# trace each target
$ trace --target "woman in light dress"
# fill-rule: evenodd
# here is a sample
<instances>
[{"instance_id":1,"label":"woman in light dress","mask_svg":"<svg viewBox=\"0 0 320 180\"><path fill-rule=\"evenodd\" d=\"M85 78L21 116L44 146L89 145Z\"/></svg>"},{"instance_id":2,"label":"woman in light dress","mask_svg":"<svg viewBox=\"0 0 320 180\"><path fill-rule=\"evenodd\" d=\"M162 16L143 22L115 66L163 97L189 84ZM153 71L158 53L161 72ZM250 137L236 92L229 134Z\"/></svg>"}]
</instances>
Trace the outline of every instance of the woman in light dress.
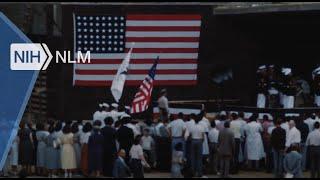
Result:
<instances>
[{"instance_id":1,"label":"woman in light dress","mask_svg":"<svg viewBox=\"0 0 320 180\"><path fill-rule=\"evenodd\" d=\"M72 177L72 170L76 169L77 168L76 161L76 154L73 145L74 144L73 142L74 136L71 131L71 126L69 125L65 125L63 129L63 135L58 139L57 144L59 144L61 148L60 153L61 167L65 172L65 178Z\"/></svg>"},{"instance_id":2,"label":"woman in light dress","mask_svg":"<svg viewBox=\"0 0 320 180\"><path fill-rule=\"evenodd\" d=\"M261 133L263 130L263 129L261 124L257 122L257 115L252 115L249 120L249 123L245 125L246 145L247 158L249 161L249 167L255 166L255 169L258 170L259 168L259 160L260 160L265 157L265 154L262 140Z\"/></svg>"},{"instance_id":3,"label":"woman in light dress","mask_svg":"<svg viewBox=\"0 0 320 180\"><path fill-rule=\"evenodd\" d=\"M46 143L47 147L46 152L46 167L49 172L49 178L54 178L58 177L56 175L57 171L60 167L59 162L60 164L60 156L59 151L55 145L55 141L57 140L57 136L55 132L55 128L52 124L49 128L49 132L50 134L46 139Z\"/></svg>"},{"instance_id":4,"label":"woman in light dress","mask_svg":"<svg viewBox=\"0 0 320 180\"><path fill-rule=\"evenodd\" d=\"M77 168L75 169L79 170L81 165L80 166L81 158L81 154L80 137L80 133L78 123L74 123L73 125L72 123L72 132L74 136L74 141L73 145L76 155L76 160Z\"/></svg>"},{"instance_id":5,"label":"woman in light dress","mask_svg":"<svg viewBox=\"0 0 320 180\"><path fill-rule=\"evenodd\" d=\"M36 137L38 142L37 149L37 165L36 163L37 169L37 174L41 176L42 176L45 174L46 160L46 142L45 144L46 139L49 134L49 132L45 130L45 125L42 123L40 123L36 125L37 132L36 133Z\"/></svg>"}]
</instances>

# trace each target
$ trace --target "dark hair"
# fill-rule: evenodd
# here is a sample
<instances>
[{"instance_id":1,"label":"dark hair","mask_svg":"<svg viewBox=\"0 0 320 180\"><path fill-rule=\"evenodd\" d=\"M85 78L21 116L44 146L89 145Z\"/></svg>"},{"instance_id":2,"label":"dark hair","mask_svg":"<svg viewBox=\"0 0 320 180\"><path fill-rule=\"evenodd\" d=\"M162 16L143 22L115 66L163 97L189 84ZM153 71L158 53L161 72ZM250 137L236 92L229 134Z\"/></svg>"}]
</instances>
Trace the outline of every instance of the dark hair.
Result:
<instances>
[{"instance_id":1,"label":"dark hair","mask_svg":"<svg viewBox=\"0 0 320 180\"><path fill-rule=\"evenodd\" d=\"M232 113L231 116L233 120L236 120L238 116L236 113Z\"/></svg>"},{"instance_id":2,"label":"dark hair","mask_svg":"<svg viewBox=\"0 0 320 180\"><path fill-rule=\"evenodd\" d=\"M178 112L178 117L179 119L183 119L184 115L181 111L179 114Z\"/></svg>"},{"instance_id":3,"label":"dark hair","mask_svg":"<svg viewBox=\"0 0 320 180\"><path fill-rule=\"evenodd\" d=\"M119 113L120 112L124 112L125 110L125 106L121 104L120 104L118 108Z\"/></svg>"},{"instance_id":4,"label":"dark hair","mask_svg":"<svg viewBox=\"0 0 320 180\"><path fill-rule=\"evenodd\" d=\"M249 118L249 122L257 121L255 120L257 119L255 115L253 115Z\"/></svg>"},{"instance_id":5,"label":"dark hair","mask_svg":"<svg viewBox=\"0 0 320 180\"><path fill-rule=\"evenodd\" d=\"M101 122L100 120L96 120L95 122L94 120L93 126L99 126L100 127L102 123Z\"/></svg>"},{"instance_id":6,"label":"dark hair","mask_svg":"<svg viewBox=\"0 0 320 180\"><path fill-rule=\"evenodd\" d=\"M122 124L122 122L123 121L119 120L115 122L114 126L116 127L120 127Z\"/></svg>"},{"instance_id":7,"label":"dark hair","mask_svg":"<svg viewBox=\"0 0 320 180\"><path fill-rule=\"evenodd\" d=\"M66 124L63 128L63 132L64 134L68 134L71 133L71 126L68 124Z\"/></svg>"},{"instance_id":8,"label":"dark hair","mask_svg":"<svg viewBox=\"0 0 320 180\"><path fill-rule=\"evenodd\" d=\"M198 124L202 119L201 114L198 114L196 118L195 119L195 123Z\"/></svg>"},{"instance_id":9,"label":"dark hair","mask_svg":"<svg viewBox=\"0 0 320 180\"><path fill-rule=\"evenodd\" d=\"M53 125L50 125L48 129L49 134L50 133L52 133L56 130L55 129Z\"/></svg>"},{"instance_id":10,"label":"dark hair","mask_svg":"<svg viewBox=\"0 0 320 180\"><path fill-rule=\"evenodd\" d=\"M244 118L244 112L239 112L238 115L240 118Z\"/></svg>"},{"instance_id":11,"label":"dark hair","mask_svg":"<svg viewBox=\"0 0 320 180\"><path fill-rule=\"evenodd\" d=\"M282 123L281 119L277 119L276 121L276 125L281 125Z\"/></svg>"},{"instance_id":12,"label":"dark hair","mask_svg":"<svg viewBox=\"0 0 320 180\"><path fill-rule=\"evenodd\" d=\"M105 124L108 125L112 125L113 123L114 122L112 117L106 117L104 120Z\"/></svg>"},{"instance_id":13,"label":"dark hair","mask_svg":"<svg viewBox=\"0 0 320 180\"><path fill-rule=\"evenodd\" d=\"M72 133L76 134L77 132L78 134L79 130L78 123L73 123L71 129L72 129Z\"/></svg>"},{"instance_id":14,"label":"dark hair","mask_svg":"<svg viewBox=\"0 0 320 180\"><path fill-rule=\"evenodd\" d=\"M190 116L190 118L194 120L195 118L196 120L196 114L192 113Z\"/></svg>"},{"instance_id":15,"label":"dark hair","mask_svg":"<svg viewBox=\"0 0 320 180\"><path fill-rule=\"evenodd\" d=\"M135 139L134 140L134 145L136 145L140 144L141 138L142 136L141 135L137 135Z\"/></svg>"},{"instance_id":16,"label":"dark hair","mask_svg":"<svg viewBox=\"0 0 320 180\"><path fill-rule=\"evenodd\" d=\"M45 129L45 127L43 123L37 123L36 125L36 129L37 131L41 131Z\"/></svg>"},{"instance_id":17,"label":"dark hair","mask_svg":"<svg viewBox=\"0 0 320 180\"><path fill-rule=\"evenodd\" d=\"M122 124L127 124L131 122L131 118L129 117L123 117L121 120Z\"/></svg>"},{"instance_id":18,"label":"dark hair","mask_svg":"<svg viewBox=\"0 0 320 180\"><path fill-rule=\"evenodd\" d=\"M314 128L317 129L319 129L320 125L320 123L319 122L315 122L314 124Z\"/></svg>"},{"instance_id":19,"label":"dark hair","mask_svg":"<svg viewBox=\"0 0 320 180\"><path fill-rule=\"evenodd\" d=\"M216 127L216 124L214 120L212 121L211 122L211 127L214 128Z\"/></svg>"},{"instance_id":20,"label":"dark hair","mask_svg":"<svg viewBox=\"0 0 320 180\"><path fill-rule=\"evenodd\" d=\"M169 117L169 121L172 122L174 119L174 115L171 114Z\"/></svg>"},{"instance_id":21,"label":"dark hair","mask_svg":"<svg viewBox=\"0 0 320 180\"><path fill-rule=\"evenodd\" d=\"M142 131L147 132L149 133L151 131L147 128L146 128Z\"/></svg>"},{"instance_id":22,"label":"dark hair","mask_svg":"<svg viewBox=\"0 0 320 180\"><path fill-rule=\"evenodd\" d=\"M82 131L85 133L90 132L92 130L92 126L91 123L87 122L84 126Z\"/></svg>"},{"instance_id":23,"label":"dark hair","mask_svg":"<svg viewBox=\"0 0 320 180\"><path fill-rule=\"evenodd\" d=\"M225 129L226 128L230 128L230 122L228 121L227 120L224 124Z\"/></svg>"},{"instance_id":24,"label":"dark hair","mask_svg":"<svg viewBox=\"0 0 320 180\"><path fill-rule=\"evenodd\" d=\"M71 125L72 123L72 121L70 120L65 120L65 124L67 125Z\"/></svg>"},{"instance_id":25,"label":"dark hair","mask_svg":"<svg viewBox=\"0 0 320 180\"><path fill-rule=\"evenodd\" d=\"M81 120L77 120L78 125L82 125L83 121L82 118Z\"/></svg>"},{"instance_id":26,"label":"dark hair","mask_svg":"<svg viewBox=\"0 0 320 180\"><path fill-rule=\"evenodd\" d=\"M269 120L269 116L265 115L263 115L263 119L265 120Z\"/></svg>"},{"instance_id":27,"label":"dark hair","mask_svg":"<svg viewBox=\"0 0 320 180\"><path fill-rule=\"evenodd\" d=\"M182 151L183 149L182 143L177 143L174 148L175 148L176 151Z\"/></svg>"},{"instance_id":28,"label":"dark hair","mask_svg":"<svg viewBox=\"0 0 320 180\"><path fill-rule=\"evenodd\" d=\"M55 126L55 130L56 132L61 131L62 127L62 124L60 120Z\"/></svg>"}]
</instances>

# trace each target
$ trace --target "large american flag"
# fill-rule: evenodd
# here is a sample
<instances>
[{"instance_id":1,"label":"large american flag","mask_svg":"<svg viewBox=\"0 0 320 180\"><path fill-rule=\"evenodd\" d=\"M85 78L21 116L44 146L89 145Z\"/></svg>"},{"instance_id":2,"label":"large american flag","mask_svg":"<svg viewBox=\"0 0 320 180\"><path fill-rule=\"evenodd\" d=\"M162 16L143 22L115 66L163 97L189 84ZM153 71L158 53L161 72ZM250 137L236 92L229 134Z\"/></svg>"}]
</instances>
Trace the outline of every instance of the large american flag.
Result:
<instances>
[{"instance_id":1,"label":"large american flag","mask_svg":"<svg viewBox=\"0 0 320 180\"><path fill-rule=\"evenodd\" d=\"M131 114L144 112L145 111L147 110L151 101L152 92L157 66L159 59L159 57L158 57L149 71L148 75L145 78L140 86L138 91L135 96L131 106Z\"/></svg>"},{"instance_id":2,"label":"large american flag","mask_svg":"<svg viewBox=\"0 0 320 180\"><path fill-rule=\"evenodd\" d=\"M160 57L155 85L195 85L197 81L197 69L199 42L201 23L201 16L193 14L170 14L158 14L128 15L124 16L114 15L78 15L74 14L74 50L83 52L90 51L91 55L91 64L79 63L74 65L74 71L73 80L75 86L110 86L115 75L126 53L134 41L135 43L131 58L130 71L129 69L126 85L139 85L145 77L152 65L155 58Z\"/></svg>"}]
</instances>

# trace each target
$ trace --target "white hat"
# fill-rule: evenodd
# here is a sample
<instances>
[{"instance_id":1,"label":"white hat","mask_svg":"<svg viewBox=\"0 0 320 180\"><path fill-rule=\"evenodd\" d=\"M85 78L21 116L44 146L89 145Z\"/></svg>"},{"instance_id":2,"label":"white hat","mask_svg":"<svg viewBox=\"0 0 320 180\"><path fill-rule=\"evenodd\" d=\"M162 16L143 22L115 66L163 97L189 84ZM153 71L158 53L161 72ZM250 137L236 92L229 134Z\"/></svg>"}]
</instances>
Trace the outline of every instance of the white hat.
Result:
<instances>
[{"instance_id":1,"label":"white hat","mask_svg":"<svg viewBox=\"0 0 320 180\"><path fill-rule=\"evenodd\" d=\"M118 104L116 103L112 103L111 106L115 108L118 108Z\"/></svg>"},{"instance_id":2,"label":"white hat","mask_svg":"<svg viewBox=\"0 0 320 180\"><path fill-rule=\"evenodd\" d=\"M269 68L274 68L274 67L273 63L272 65L269 65Z\"/></svg>"},{"instance_id":3,"label":"white hat","mask_svg":"<svg viewBox=\"0 0 320 180\"><path fill-rule=\"evenodd\" d=\"M125 109L130 110L130 106L125 106Z\"/></svg>"},{"instance_id":4,"label":"white hat","mask_svg":"<svg viewBox=\"0 0 320 180\"><path fill-rule=\"evenodd\" d=\"M287 76L288 75L292 72L291 68L282 68L282 73Z\"/></svg>"},{"instance_id":5,"label":"white hat","mask_svg":"<svg viewBox=\"0 0 320 180\"><path fill-rule=\"evenodd\" d=\"M121 114L120 119L127 117L132 117L126 113L122 115Z\"/></svg>"},{"instance_id":6,"label":"white hat","mask_svg":"<svg viewBox=\"0 0 320 180\"><path fill-rule=\"evenodd\" d=\"M258 69L261 70L266 69L266 65L261 65L261 67L260 65Z\"/></svg>"},{"instance_id":7,"label":"white hat","mask_svg":"<svg viewBox=\"0 0 320 180\"><path fill-rule=\"evenodd\" d=\"M99 104L99 107L102 108L103 106L103 104Z\"/></svg>"},{"instance_id":8,"label":"white hat","mask_svg":"<svg viewBox=\"0 0 320 180\"><path fill-rule=\"evenodd\" d=\"M110 107L109 104L105 103L102 103L102 107L110 108L108 107Z\"/></svg>"},{"instance_id":9,"label":"white hat","mask_svg":"<svg viewBox=\"0 0 320 180\"><path fill-rule=\"evenodd\" d=\"M227 115L225 111L221 111L220 114L221 115Z\"/></svg>"}]
</instances>

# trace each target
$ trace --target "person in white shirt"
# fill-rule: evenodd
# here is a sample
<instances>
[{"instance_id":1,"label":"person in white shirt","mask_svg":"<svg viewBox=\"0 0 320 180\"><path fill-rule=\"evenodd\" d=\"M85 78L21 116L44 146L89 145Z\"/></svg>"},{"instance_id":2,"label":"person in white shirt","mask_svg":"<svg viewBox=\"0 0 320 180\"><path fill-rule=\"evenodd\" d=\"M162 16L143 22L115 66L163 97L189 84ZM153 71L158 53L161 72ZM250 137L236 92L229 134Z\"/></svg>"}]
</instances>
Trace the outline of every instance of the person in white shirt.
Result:
<instances>
[{"instance_id":1,"label":"person in white shirt","mask_svg":"<svg viewBox=\"0 0 320 180\"><path fill-rule=\"evenodd\" d=\"M295 122L292 120L290 120L289 123L289 129L288 133L286 137L286 142L285 147L286 145L286 149L287 151L289 147L290 148L293 144L294 145L298 144L299 145L301 141L301 134L299 130L295 127Z\"/></svg>"},{"instance_id":2,"label":"person in white shirt","mask_svg":"<svg viewBox=\"0 0 320 180\"><path fill-rule=\"evenodd\" d=\"M208 142L207 133L208 133L210 128L210 124L209 120L205 117L205 111L201 111L201 113L199 115L201 119L199 123L201 125L202 125L205 132L203 143L203 156L205 157L209 156L209 146Z\"/></svg>"},{"instance_id":3,"label":"person in white shirt","mask_svg":"<svg viewBox=\"0 0 320 180\"><path fill-rule=\"evenodd\" d=\"M93 123L97 120L101 121L105 120L102 118L104 117L103 112L103 105L101 104L99 104L96 111L94 112L93 117Z\"/></svg>"},{"instance_id":4,"label":"person in white shirt","mask_svg":"<svg viewBox=\"0 0 320 180\"><path fill-rule=\"evenodd\" d=\"M105 103L102 103L101 105L103 110L102 109L101 116L101 127L100 127L101 129L105 127L105 123L104 120L108 117L110 117L110 113L109 108L110 108L109 104Z\"/></svg>"},{"instance_id":5,"label":"person in white shirt","mask_svg":"<svg viewBox=\"0 0 320 180\"><path fill-rule=\"evenodd\" d=\"M203 169L202 170L203 152L203 143L205 136L205 130L203 126L199 123L203 116L199 115L198 116L195 120L195 125L191 128L190 135L192 140L191 141L191 167L194 173L195 173L195 177L202 177L202 173Z\"/></svg>"},{"instance_id":6,"label":"person in white shirt","mask_svg":"<svg viewBox=\"0 0 320 180\"><path fill-rule=\"evenodd\" d=\"M286 134L288 134L289 130L289 124L287 120L287 117L283 117L283 121L280 126L282 128L286 131Z\"/></svg>"},{"instance_id":7,"label":"person in white shirt","mask_svg":"<svg viewBox=\"0 0 320 180\"><path fill-rule=\"evenodd\" d=\"M315 121L316 122L315 118L316 118L314 114L307 114L307 119L303 120L305 121L303 122L307 124L309 128L309 132L313 131L314 125Z\"/></svg>"},{"instance_id":8,"label":"person in white shirt","mask_svg":"<svg viewBox=\"0 0 320 180\"><path fill-rule=\"evenodd\" d=\"M170 135L172 139L172 147L171 145L172 151L173 151L176 144L181 143L182 143L183 147L184 154L185 156L185 141L184 137L186 130L186 125L184 121L183 122L183 117L184 117L183 113L179 113L178 115L178 119L176 119L170 122L167 127Z\"/></svg>"},{"instance_id":9,"label":"person in white shirt","mask_svg":"<svg viewBox=\"0 0 320 180\"><path fill-rule=\"evenodd\" d=\"M217 150L218 144L219 131L216 127L216 125L215 121L212 121L211 124L211 128L208 134L209 145L210 153L210 166L213 173L216 174L218 171L217 166L219 161L218 160L219 155Z\"/></svg>"},{"instance_id":10,"label":"person in white shirt","mask_svg":"<svg viewBox=\"0 0 320 180\"><path fill-rule=\"evenodd\" d=\"M166 96L167 96L167 92L166 89L162 89L159 96L158 100L158 104L160 116L160 120L164 120L165 117L167 120L169 113L169 105L168 100Z\"/></svg>"},{"instance_id":11,"label":"person in white shirt","mask_svg":"<svg viewBox=\"0 0 320 180\"><path fill-rule=\"evenodd\" d=\"M132 169L131 169L133 174L133 178L144 178L143 166L150 167L150 166L145 159L143 152L142 146L140 145L141 143L141 137L140 135L135 138L134 143L129 152L129 154L131 158L131 165Z\"/></svg>"},{"instance_id":12,"label":"person in white shirt","mask_svg":"<svg viewBox=\"0 0 320 180\"><path fill-rule=\"evenodd\" d=\"M150 130L146 128L147 129L144 129L142 138L141 139L141 144L144 152L147 156L147 162L153 167L155 167L155 155L154 150L155 144L154 140L150 135Z\"/></svg>"},{"instance_id":13,"label":"person in white shirt","mask_svg":"<svg viewBox=\"0 0 320 180\"><path fill-rule=\"evenodd\" d=\"M319 122L316 122L314 125L314 130L310 133L309 134L306 141L306 147L307 145L310 151L310 155L311 165L311 178L320 178L320 171L319 173L320 166L319 162L320 154L320 129L319 131L320 126Z\"/></svg>"},{"instance_id":14,"label":"person in white shirt","mask_svg":"<svg viewBox=\"0 0 320 180\"><path fill-rule=\"evenodd\" d=\"M243 122L239 119L237 114L236 113L232 113L231 115L232 117L232 121L230 123L230 130L234 133L235 143L235 151L233 159L233 164L235 172L236 173L238 173L239 165L239 161L240 145L242 133L244 126Z\"/></svg>"}]
</instances>

